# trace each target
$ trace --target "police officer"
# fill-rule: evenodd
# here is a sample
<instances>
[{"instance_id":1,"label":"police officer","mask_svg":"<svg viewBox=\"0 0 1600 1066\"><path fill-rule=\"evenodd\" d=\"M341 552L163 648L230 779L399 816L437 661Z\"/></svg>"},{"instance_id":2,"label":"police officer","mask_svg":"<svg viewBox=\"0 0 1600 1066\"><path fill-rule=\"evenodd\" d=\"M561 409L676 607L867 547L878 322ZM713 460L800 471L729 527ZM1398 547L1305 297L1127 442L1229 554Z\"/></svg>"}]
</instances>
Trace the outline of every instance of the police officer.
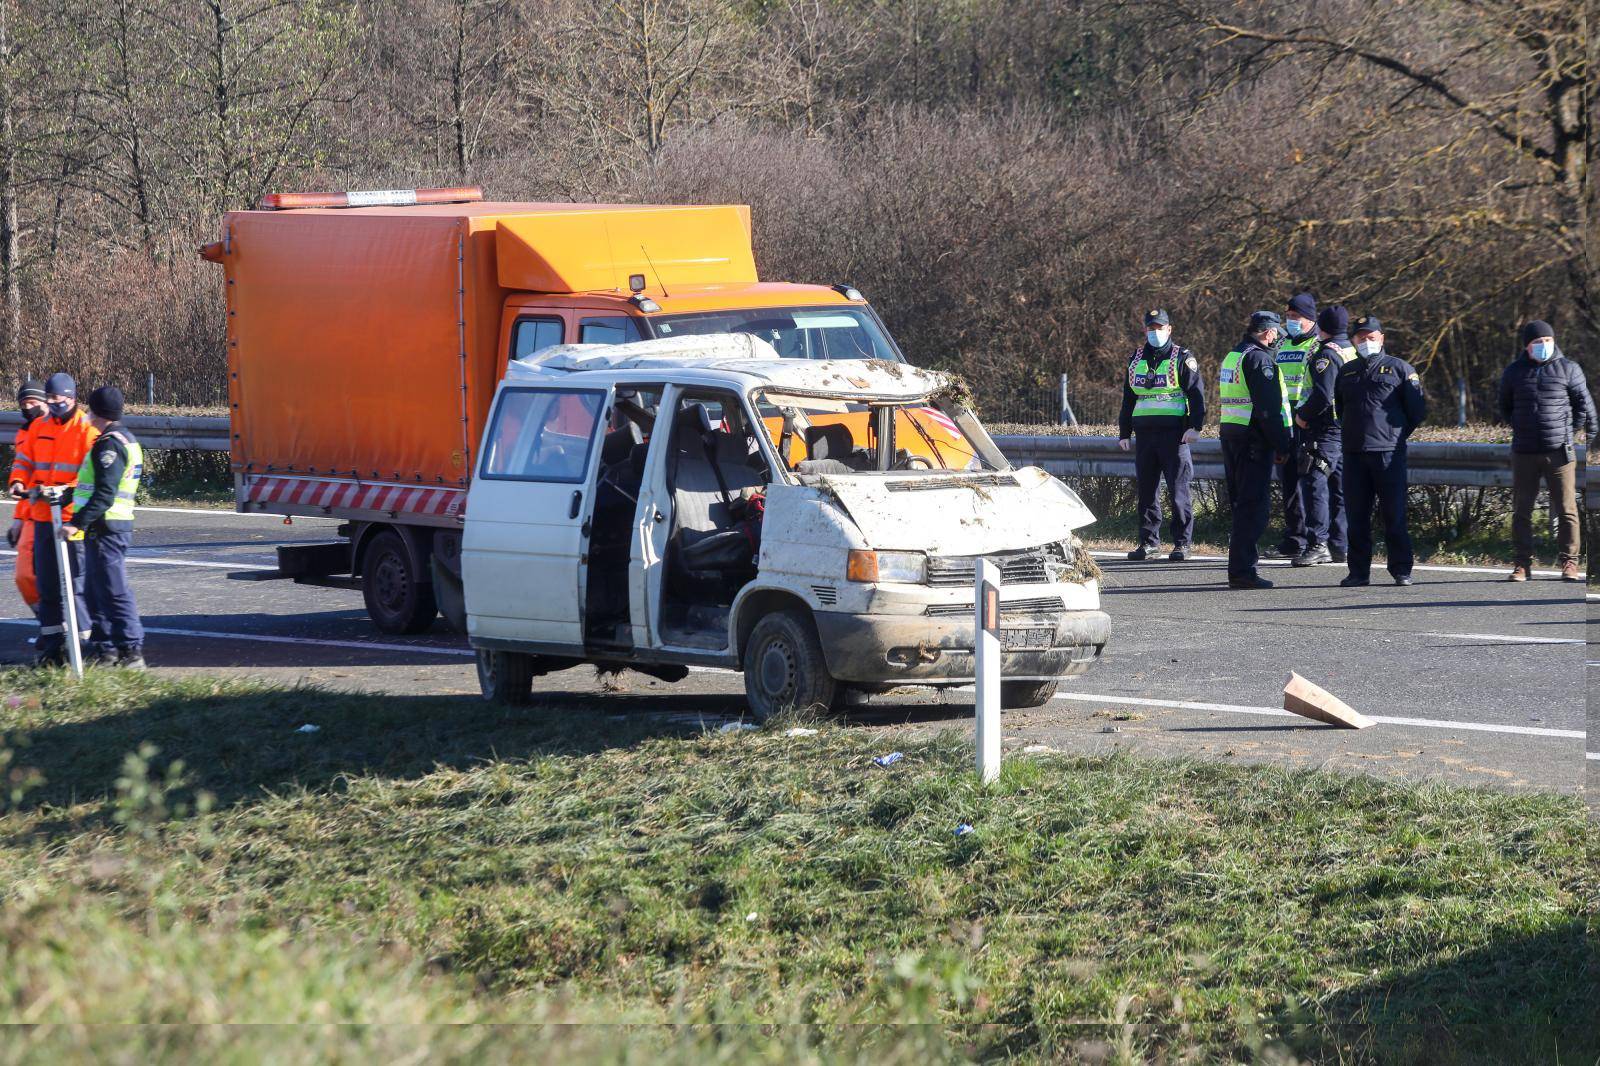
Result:
<instances>
[{"instance_id":1,"label":"police officer","mask_svg":"<svg viewBox=\"0 0 1600 1066\"><path fill-rule=\"evenodd\" d=\"M39 597L36 613L40 624L35 651L38 665L60 665L66 661L64 608L50 504L38 491L70 489L97 433L77 404L75 382L69 374L59 372L48 376L45 387L48 415L34 420L27 428L9 477L11 496L26 500L25 513L34 526L34 567ZM80 634L89 627L83 596L81 539L67 541L67 556ZM71 520L72 501L62 503L62 521Z\"/></svg>"},{"instance_id":2,"label":"police officer","mask_svg":"<svg viewBox=\"0 0 1600 1066\"><path fill-rule=\"evenodd\" d=\"M1371 528L1373 503L1378 502L1384 522L1389 572L1397 586L1412 585L1413 549L1407 526L1406 501L1407 486L1406 441L1425 417L1425 398L1415 369L1385 351L1382 325L1376 317L1368 315L1357 322L1353 334L1358 357L1341 368L1335 384L1344 449L1344 481L1349 527L1348 576L1339 583L1346 588L1369 585L1373 546Z\"/></svg>"},{"instance_id":3,"label":"police officer","mask_svg":"<svg viewBox=\"0 0 1600 1066\"><path fill-rule=\"evenodd\" d=\"M125 563L133 529L135 496L142 473L142 446L120 422L124 406L123 394L112 385L96 389L89 398L90 422L100 432L79 471L74 496L75 514L65 531L80 531L86 535L86 578L93 659L135 670L146 669L142 649L144 635L134 597L127 579Z\"/></svg>"},{"instance_id":4,"label":"police officer","mask_svg":"<svg viewBox=\"0 0 1600 1066\"><path fill-rule=\"evenodd\" d=\"M1305 504L1307 547L1292 560L1296 567L1345 562L1347 545L1343 480L1342 439L1337 415L1335 389L1340 368L1357 357L1348 335L1349 317L1346 308L1336 305L1324 309L1317 318L1317 334L1321 344L1309 362L1307 385L1294 417L1299 433L1300 494Z\"/></svg>"},{"instance_id":5,"label":"police officer","mask_svg":"<svg viewBox=\"0 0 1600 1066\"><path fill-rule=\"evenodd\" d=\"M1257 574L1258 544L1270 517L1270 490L1274 465L1286 462L1291 447L1289 407L1273 349L1283 329L1280 317L1271 311L1257 311L1252 315L1246 333L1237 346L1224 357L1220 374L1221 422L1220 430L1226 483L1232 514L1228 561L1228 587L1232 589L1268 589L1273 584Z\"/></svg>"},{"instance_id":6,"label":"police officer","mask_svg":"<svg viewBox=\"0 0 1600 1066\"><path fill-rule=\"evenodd\" d=\"M1291 412L1302 403L1307 387L1308 365L1320 346L1315 324L1318 314L1316 299L1310 292L1301 292L1289 299L1283 319L1284 332L1276 354L1278 369ZM1280 485L1283 505L1284 534L1274 549L1265 553L1268 558L1297 558L1310 546L1306 508L1299 468L1300 436L1291 425L1291 447L1287 461L1276 468L1275 476Z\"/></svg>"},{"instance_id":7,"label":"police officer","mask_svg":"<svg viewBox=\"0 0 1600 1066\"><path fill-rule=\"evenodd\" d=\"M1141 562L1160 549L1161 508L1157 491L1163 476L1166 481L1171 512L1169 530L1174 547L1168 561L1184 561L1191 546L1193 524L1191 485L1194 472L1189 445L1197 440L1206 415L1196 357L1187 349L1173 343L1168 313L1158 309L1145 314L1145 343L1130 356L1119 417L1119 447L1126 452L1133 440L1140 512L1139 546L1126 557Z\"/></svg>"}]
</instances>

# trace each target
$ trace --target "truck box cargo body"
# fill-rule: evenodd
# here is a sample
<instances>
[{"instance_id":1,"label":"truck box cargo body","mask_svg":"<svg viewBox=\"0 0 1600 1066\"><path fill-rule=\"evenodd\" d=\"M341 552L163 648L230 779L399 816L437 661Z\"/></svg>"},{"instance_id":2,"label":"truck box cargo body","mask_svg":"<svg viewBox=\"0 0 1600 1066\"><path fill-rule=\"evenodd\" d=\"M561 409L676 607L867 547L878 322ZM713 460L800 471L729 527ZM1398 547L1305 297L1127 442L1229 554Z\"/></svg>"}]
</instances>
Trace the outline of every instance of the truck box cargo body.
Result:
<instances>
[{"instance_id":1,"label":"truck box cargo body","mask_svg":"<svg viewBox=\"0 0 1600 1066\"><path fill-rule=\"evenodd\" d=\"M347 518L345 550L280 551L281 574L309 583L362 585L373 620L387 632L418 632L434 618L435 554L454 575L463 503L489 406L510 359L553 344L618 342L703 332L758 331L790 355L900 359L870 306L849 288L761 282L753 261L748 207L469 203L242 211L226 215L221 239L201 252L224 267L233 470L239 511Z\"/></svg>"}]
</instances>

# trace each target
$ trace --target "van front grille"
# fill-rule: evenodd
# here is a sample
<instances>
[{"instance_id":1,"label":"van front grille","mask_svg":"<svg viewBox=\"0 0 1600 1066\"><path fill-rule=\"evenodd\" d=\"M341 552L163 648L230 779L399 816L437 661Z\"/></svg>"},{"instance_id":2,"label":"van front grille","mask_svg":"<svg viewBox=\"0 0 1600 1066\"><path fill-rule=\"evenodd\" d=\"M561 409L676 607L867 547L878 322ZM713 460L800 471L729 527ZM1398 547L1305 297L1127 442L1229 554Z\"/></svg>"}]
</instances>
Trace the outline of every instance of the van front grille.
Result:
<instances>
[{"instance_id":1,"label":"van front grille","mask_svg":"<svg viewBox=\"0 0 1600 1066\"><path fill-rule=\"evenodd\" d=\"M1001 618L1005 619L1024 614L1054 616L1064 612L1063 601L1058 597L1043 597L1008 601L1001 601ZM976 610L973 604L958 603L950 604L929 605L925 610L925 614L930 617L971 617Z\"/></svg>"},{"instance_id":2,"label":"van front grille","mask_svg":"<svg viewBox=\"0 0 1600 1066\"><path fill-rule=\"evenodd\" d=\"M1048 583L1051 579L1046 567L1046 555L1043 549L1031 549L1020 552L995 554L987 557L1000 567L1002 584ZM974 584L976 575L976 557L929 557L927 570L927 584L936 587L951 587Z\"/></svg>"}]
</instances>

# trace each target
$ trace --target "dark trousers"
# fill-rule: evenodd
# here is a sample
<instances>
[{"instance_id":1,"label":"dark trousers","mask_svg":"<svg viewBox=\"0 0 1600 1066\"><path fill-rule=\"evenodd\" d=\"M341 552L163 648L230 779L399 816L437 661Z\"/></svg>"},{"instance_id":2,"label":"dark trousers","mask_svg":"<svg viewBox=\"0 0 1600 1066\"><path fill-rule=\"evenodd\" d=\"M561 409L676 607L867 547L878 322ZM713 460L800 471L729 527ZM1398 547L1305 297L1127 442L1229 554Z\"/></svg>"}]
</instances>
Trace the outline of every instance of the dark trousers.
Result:
<instances>
[{"instance_id":1,"label":"dark trousers","mask_svg":"<svg viewBox=\"0 0 1600 1066\"><path fill-rule=\"evenodd\" d=\"M89 613L92 624L91 641L98 645L113 645L121 651L141 649L144 635L136 603L127 578L125 563L132 533L105 532L87 537L86 564L86 580Z\"/></svg>"},{"instance_id":2,"label":"dark trousers","mask_svg":"<svg viewBox=\"0 0 1600 1066\"><path fill-rule=\"evenodd\" d=\"M1560 562L1577 562L1580 552L1579 521L1576 486L1576 461L1567 459L1564 449L1533 453L1512 453L1513 493L1512 537L1515 563L1531 569L1534 549L1532 515L1541 485L1548 486L1551 512L1557 516Z\"/></svg>"},{"instance_id":3,"label":"dark trousers","mask_svg":"<svg viewBox=\"0 0 1600 1066\"><path fill-rule=\"evenodd\" d=\"M1162 512L1158 490L1161 480L1165 478L1170 511L1169 532L1175 548L1188 548L1192 540L1193 520L1191 489L1193 470L1190 447L1181 442L1182 430L1143 430L1135 422L1134 443L1140 517L1140 545L1147 547L1159 546Z\"/></svg>"},{"instance_id":4,"label":"dark trousers","mask_svg":"<svg viewBox=\"0 0 1600 1066\"><path fill-rule=\"evenodd\" d=\"M1291 555L1299 554L1310 545L1307 523L1307 509L1304 497L1305 483L1298 471L1298 453L1301 443L1297 437L1286 462L1276 467L1272 477L1280 484L1283 504L1284 532L1277 546L1280 552Z\"/></svg>"},{"instance_id":5,"label":"dark trousers","mask_svg":"<svg viewBox=\"0 0 1600 1066\"><path fill-rule=\"evenodd\" d=\"M56 538L49 521L34 521L34 568L39 594L37 613L40 626L36 650L41 656L60 653L65 646L65 631L61 576L58 568ZM87 635L90 627L85 600L85 583L83 569L83 550L81 541L70 541L66 543L80 635Z\"/></svg>"},{"instance_id":6,"label":"dark trousers","mask_svg":"<svg viewBox=\"0 0 1600 1066\"><path fill-rule=\"evenodd\" d=\"M1339 437L1316 442L1316 447L1333 468L1326 475L1315 469L1300 477L1301 494L1305 504L1307 546L1323 544L1338 552L1345 552L1347 548L1342 442Z\"/></svg>"},{"instance_id":7,"label":"dark trousers","mask_svg":"<svg viewBox=\"0 0 1600 1066\"><path fill-rule=\"evenodd\" d=\"M1345 488L1348 511L1348 565L1351 576L1369 577L1373 552L1372 511L1374 503L1378 505L1384 525L1389 572L1393 577L1410 576L1414 562L1412 542L1408 531L1406 510L1407 470L1406 451L1404 445L1389 452L1355 452L1345 455Z\"/></svg>"},{"instance_id":8,"label":"dark trousers","mask_svg":"<svg viewBox=\"0 0 1600 1066\"><path fill-rule=\"evenodd\" d=\"M1222 439L1225 480L1232 513L1227 569L1230 578L1247 578L1256 576L1259 540L1266 530L1270 517L1270 487L1273 476L1271 457L1266 446L1253 436Z\"/></svg>"}]
</instances>

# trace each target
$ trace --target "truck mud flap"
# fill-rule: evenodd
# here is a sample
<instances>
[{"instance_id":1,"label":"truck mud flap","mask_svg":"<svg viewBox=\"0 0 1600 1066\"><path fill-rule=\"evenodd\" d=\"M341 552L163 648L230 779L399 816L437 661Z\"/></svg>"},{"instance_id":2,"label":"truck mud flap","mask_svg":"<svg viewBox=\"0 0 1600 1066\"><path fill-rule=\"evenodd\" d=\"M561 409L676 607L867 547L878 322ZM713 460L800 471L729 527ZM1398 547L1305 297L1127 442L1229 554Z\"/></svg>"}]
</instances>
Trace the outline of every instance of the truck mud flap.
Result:
<instances>
[{"instance_id":1,"label":"truck mud flap","mask_svg":"<svg viewBox=\"0 0 1600 1066\"><path fill-rule=\"evenodd\" d=\"M467 621L462 581L442 560L437 554L429 558L434 596L441 615L452 630L461 634L467 633Z\"/></svg>"}]
</instances>

